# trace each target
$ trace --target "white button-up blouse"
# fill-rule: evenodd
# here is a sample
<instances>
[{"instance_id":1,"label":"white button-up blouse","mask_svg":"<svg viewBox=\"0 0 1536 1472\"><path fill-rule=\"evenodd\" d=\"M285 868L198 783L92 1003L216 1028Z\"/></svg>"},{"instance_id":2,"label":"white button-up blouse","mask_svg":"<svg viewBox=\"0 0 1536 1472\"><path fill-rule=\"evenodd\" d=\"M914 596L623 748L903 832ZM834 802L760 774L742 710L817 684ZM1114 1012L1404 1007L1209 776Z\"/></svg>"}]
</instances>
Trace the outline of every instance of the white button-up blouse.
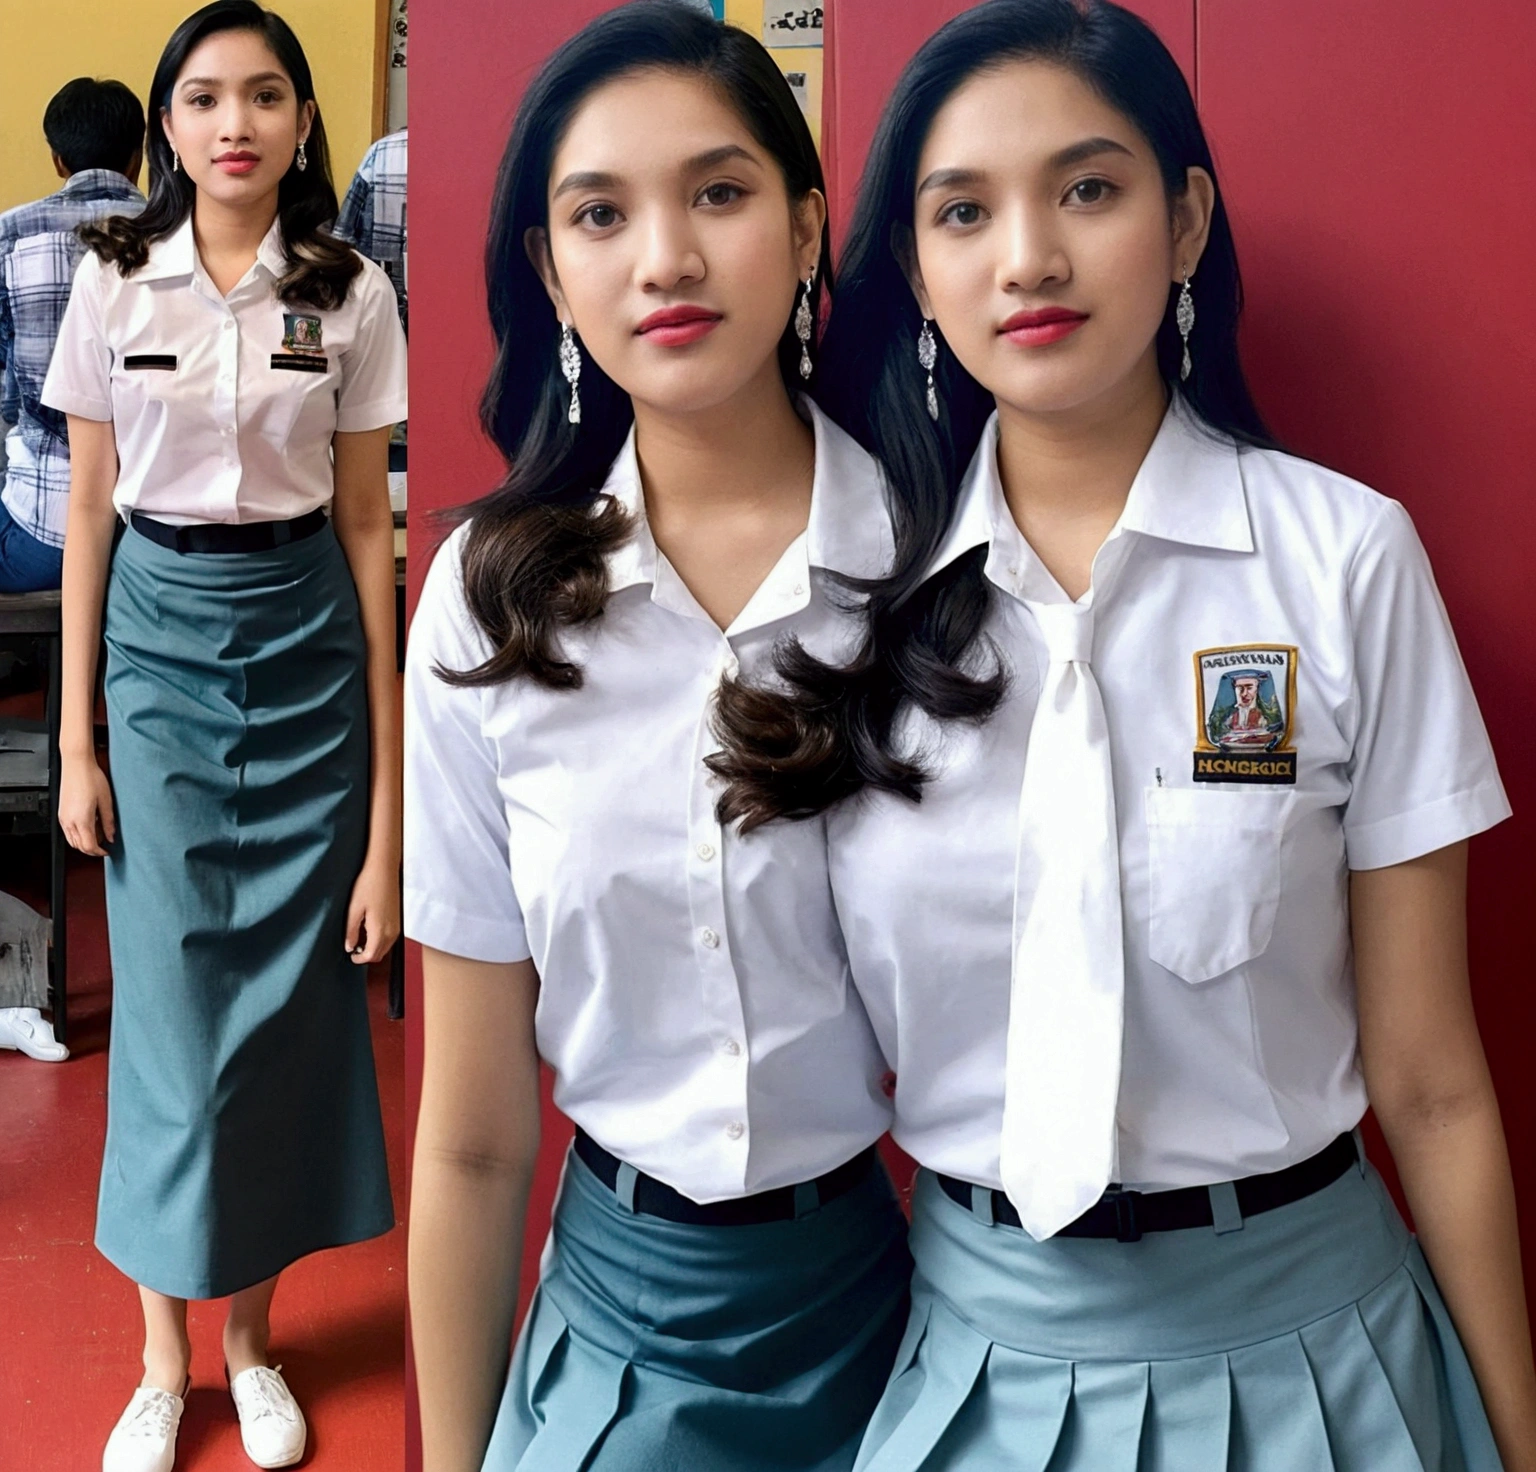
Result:
<instances>
[{"instance_id":1,"label":"white button-up blouse","mask_svg":"<svg viewBox=\"0 0 1536 1472\"><path fill-rule=\"evenodd\" d=\"M365 259L342 307L329 311L280 301L273 287L286 268L278 222L263 240L254 266L225 298L212 283L198 257L190 218L177 232L151 245L146 264L128 276L87 252L76 273L42 396L44 403L64 413L113 424L120 465L113 503L123 517L136 510L170 524L288 520L330 503L334 489L331 444L334 433L373 430L406 418L406 347L393 290L381 268Z\"/></svg>"},{"instance_id":2,"label":"white button-up blouse","mask_svg":"<svg viewBox=\"0 0 1536 1472\"><path fill-rule=\"evenodd\" d=\"M1093 565L1093 667L1107 714L1118 826L1125 946L1125 1036L1117 1115L1119 1172L1125 1185L1150 1190L1207 1183L1278 1169L1315 1153L1365 1112L1348 924L1347 871L1394 865L1473 835L1509 815L1491 749L1426 558L1403 507L1338 474L1281 453L1236 448L1203 432L1176 401L1135 479L1122 515ZM963 484L954 526L932 570L981 545L994 602L985 627L1012 675L1002 707L979 728L911 719L904 732L938 772L919 805L881 794L848 803L830 817L831 875L856 982L896 1076L894 1138L925 1167L998 1189L1014 912L1032 899L1016 887L1020 792L1031 723L1048 656L1026 602L1068 601L1012 521L997 472L995 417Z\"/></svg>"},{"instance_id":3,"label":"white button-up blouse","mask_svg":"<svg viewBox=\"0 0 1536 1472\"><path fill-rule=\"evenodd\" d=\"M637 519L637 532L609 557L610 593L602 619L561 635L566 651L585 673L582 689L558 692L521 680L487 688L452 688L433 668L471 669L491 652L462 598L462 528L443 545L429 573L410 637L407 664L406 933L430 947L490 963L534 959L541 981L536 1020L538 1051L554 1070L556 1104L607 1150L700 1203L725 1199L814 1178L873 1142L889 1125L881 1057L850 977L828 883L824 819L773 823L744 836L715 821L719 785L702 762L718 746L710 727L714 693L723 673L765 674L775 643L790 633L824 657L844 654L854 635L851 618L834 604L828 572L874 576L889 558L888 518L874 463L850 438L812 408L817 452L809 523L724 633L695 601L648 532L632 433L603 488Z\"/></svg>"}]
</instances>

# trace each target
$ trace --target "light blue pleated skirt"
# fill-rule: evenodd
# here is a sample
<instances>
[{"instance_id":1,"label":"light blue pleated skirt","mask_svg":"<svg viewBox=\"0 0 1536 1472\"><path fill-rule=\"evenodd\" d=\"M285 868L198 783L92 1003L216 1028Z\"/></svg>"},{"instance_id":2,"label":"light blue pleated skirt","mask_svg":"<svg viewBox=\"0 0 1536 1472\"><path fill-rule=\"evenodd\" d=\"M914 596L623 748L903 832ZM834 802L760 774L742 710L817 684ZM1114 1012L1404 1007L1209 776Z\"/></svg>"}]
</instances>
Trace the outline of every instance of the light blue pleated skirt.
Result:
<instances>
[{"instance_id":1,"label":"light blue pleated skirt","mask_svg":"<svg viewBox=\"0 0 1536 1472\"><path fill-rule=\"evenodd\" d=\"M1249 1218L1240 1229L1219 1235L1211 1228L1149 1234L1137 1242L1057 1238L1038 1244L1020 1229L986 1225L921 1172L913 1202L913 1311L890 1384L871 1421L857 1464L859 1472L1306 1472L1498 1472L1501 1465L1470 1368L1426 1263L1375 1173L1366 1168L1297 1203Z\"/></svg>"},{"instance_id":2,"label":"light blue pleated skirt","mask_svg":"<svg viewBox=\"0 0 1536 1472\"><path fill-rule=\"evenodd\" d=\"M628 1212L575 1155L568 1158L538 1288L519 1340L483 1467L488 1472L849 1472L870 1414L888 1378L907 1318L910 1269L905 1225L884 1170L877 1168L865 1183L799 1220L742 1226L690 1226Z\"/></svg>"},{"instance_id":3,"label":"light blue pleated skirt","mask_svg":"<svg viewBox=\"0 0 1536 1472\"><path fill-rule=\"evenodd\" d=\"M127 530L114 554L105 612L110 763L119 830L104 867L113 982L106 1136L95 1237L100 1252L136 1282L173 1297L223 1297L272 1276L303 1255L386 1232L394 1224L362 971L344 953L347 906L367 842L369 742L363 637L351 571L330 526L271 552L181 555Z\"/></svg>"}]
</instances>

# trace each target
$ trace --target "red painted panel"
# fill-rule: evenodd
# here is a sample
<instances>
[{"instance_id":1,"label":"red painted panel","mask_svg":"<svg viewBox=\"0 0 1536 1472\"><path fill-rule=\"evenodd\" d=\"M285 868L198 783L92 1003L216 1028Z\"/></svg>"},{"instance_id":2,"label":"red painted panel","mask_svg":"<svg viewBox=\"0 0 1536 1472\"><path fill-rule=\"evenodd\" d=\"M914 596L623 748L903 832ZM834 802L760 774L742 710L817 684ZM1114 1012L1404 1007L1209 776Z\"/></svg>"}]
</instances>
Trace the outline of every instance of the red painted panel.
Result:
<instances>
[{"instance_id":1,"label":"red painted panel","mask_svg":"<svg viewBox=\"0 0 1536 1472\"><path fill-rule=\"evenodd\" d=\"M1245 353L1261 405L1289 445L1375 485L1407 505L1428 548L1493 738L1517 817L1472 845L1471 952L1479 1016L1504 1111L1521 1201L1527 1263L1536 1262L1536 1090L1526 1055L1534 1022L1529 910L1536 887L1536 689L1525 668L1536 656L1536 241L1536 113L1531 106L1529 58L1536 53L1536 10L1525 0L1478 0L1455 11L1376 0L1199 0L1200 98L1233 217L1249 295Z\"/></svg>"},{"instance_id":2,"label":"red painted panel","mask_svg":"<svg viewBox=\"0 0 1536 1472\"><path fill-rule=\"evenodd\" d=\"M889 94L905 64L923 41L945 22L969 7L963 0L903 0L896 6L888 0L829 0L828 25L832 33L828 61L831 78L824 104L827 116L823 137L835 228L845 219L854 197L867 148ZM1137 0L1127 6L1154 26L1190 78L1195 77L1195 0Z\"/></svg>"}]
</instances>

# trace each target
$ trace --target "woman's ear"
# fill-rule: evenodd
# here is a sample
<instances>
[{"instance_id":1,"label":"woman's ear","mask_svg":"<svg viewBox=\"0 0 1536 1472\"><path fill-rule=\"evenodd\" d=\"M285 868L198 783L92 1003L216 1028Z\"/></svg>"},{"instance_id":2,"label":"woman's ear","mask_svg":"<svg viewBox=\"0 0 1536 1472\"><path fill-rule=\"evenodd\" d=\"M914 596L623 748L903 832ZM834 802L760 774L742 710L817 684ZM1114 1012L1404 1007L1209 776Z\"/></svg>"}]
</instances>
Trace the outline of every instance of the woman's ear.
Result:
<instances>
[{"instance_id":1,"label":"woman's ear","mask_svg":"<svg viewBox=\"0 0 1536 1472\"><path fill-rule=\"evenodd\" d=\"M312 129L317 107L315 101L311 99L302 104L299 113L298 133L297 140L300 145L305 143Z\"/></svg>"},{"instance_id":2,"label":"woman's ear","mask_svg":"<svg viewBox=\"0 0 1536 1472\"><path fill-rule=\"evenodd\" d=\"M177 151L170 119L170 110L162 107L159 112L159 120L165 137L173 152Z\"/></svg>"},{"instance_id":3,"label":"woman's ear","mask_svg":"<svg viewBox=\"0 0 1536 1472\"><path fill-rule=\"evenodd\" d=\"M1183 192L1175 199L1173 209L1173 244L1174 248L1173 279L1176 283L1194 275L1208 240L1215 205L1215 186L1211 175L1203 168L1196 166L1186 170L1186 183Z\"/></svg>"},{"instance_id":4,"label":"woman's ear","mask_svg":"<svg viewBox=\"0 0 1536 1472\"><path fill-rule=\"evenodd\" d=\"M525 252L543 284L558 317L562 323L569 323L570 319L552 258L547 230L540 226L530 226L524 231L523 242Z\"/></svg>"},{"instance_id":5,"label":"woman's ear","mask_svg":"<svg viewBox=\"0 0 1536 1472\"><path fill-rule=\"evenodd\" d=\"M928 320L933 314L923 281L917 258L914 235L910 227L900 222L891 227L891 249L913 293L923 317Z\"/></svg>"},{"instance_id":6,"label":"woman's ear","mask_svg":"<svg viewBox=\"0 0 1536 1472\"><path fill-rule=\"evenodd\" d=\"M812 188L794 208L794 241L797 258L800 263L799 277L806 280L820 264L822 237L827 218L827 204L822 191Z\"/></svg>"}]
</instances>

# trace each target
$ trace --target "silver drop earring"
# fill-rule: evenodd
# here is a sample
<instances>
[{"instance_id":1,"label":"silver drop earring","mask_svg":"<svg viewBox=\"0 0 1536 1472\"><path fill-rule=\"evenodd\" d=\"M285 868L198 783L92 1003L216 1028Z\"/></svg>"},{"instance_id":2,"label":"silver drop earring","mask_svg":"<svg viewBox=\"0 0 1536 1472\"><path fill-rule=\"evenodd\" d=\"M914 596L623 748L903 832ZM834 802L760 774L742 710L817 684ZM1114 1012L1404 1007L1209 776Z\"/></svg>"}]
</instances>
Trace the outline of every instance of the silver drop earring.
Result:
<instances>
[{"instance_id":1,"label":"silver drop earring","mask_svg":"<svg viewBox=\"0 0 1536 1472\"><path fill-rule=\"evenodd\" d=\"M561 370L570 388L571 397L567 418L569 423L578 425L581 421L581 413L578 386L582 363L580 353L570 324L562 323L559 347L559 361Z\"/></svg>"},{"instance_id":2,"label":"silver drop earring","mask_svg":"<svg viewBox=\"0 0 1536 1472\"><path fill-rule=\"evenodd\" d=\"M815 280L815 268L803 284L802 294L794 318L794 329L801 346L799 372L802 379L808 379L812 372L812 363L809 352L809 343L812 331L811 301Z\"/></svg>"},{"instance_id":3,"label":"silver drop earring","mask_svg":"<svg viewBox=\"0 0 1536 1472\"><path fill-rule=\"evenodd\" d=\"M295 162L298 170L302 172L307 168L306 143L303 140L298 144Z\"/></svg>"},{"instance_id":4,"label":"silver drop earring","mask_svg":"<svg viewBox=\"0 0 1536 1472\"><path fill-rule=\"evenodd\" d=\"M919 363L927 374L926 393L926 409L931 420L938 421L939 409L933 373L937 358L937 347L930 319L924 318L917 342Z\"/></svg>"},{"instance_id":5,"label":"silver drop earring","mask_svg":"<svg viewBox=\"0 0 1536 1472\"><path fill-rule=\"evenodd\" d=\"M173 147L172 152L172 157L173 163L171 172L175 173L179 171L179 155Z\"/></svg>"},{"instance_id":6,"label":"silver drop earring","mask_svg":"<svg viewBox=\"0 0 1536 1472\"><path fill-rule=\"evenodd\" d=\"M1186 272L1176 306L1176 324L1183 342L1183 353L1180 371L1180 382L1188 380L1192 370L1192 359L1189 346L1189 338L1196 316L1190 285L1190 274Z\"/></svg>"}]
</instances>

